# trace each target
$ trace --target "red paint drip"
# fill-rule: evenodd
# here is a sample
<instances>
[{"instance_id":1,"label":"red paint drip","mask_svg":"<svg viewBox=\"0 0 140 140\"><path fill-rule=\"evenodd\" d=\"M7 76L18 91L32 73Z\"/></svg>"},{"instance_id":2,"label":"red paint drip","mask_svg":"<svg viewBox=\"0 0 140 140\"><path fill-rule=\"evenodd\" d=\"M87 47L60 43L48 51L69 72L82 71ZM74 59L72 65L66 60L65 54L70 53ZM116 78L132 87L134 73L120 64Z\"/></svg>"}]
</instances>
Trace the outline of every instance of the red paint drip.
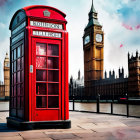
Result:
<instances>
[{"instance_id":1,"label":"red paint drip","mask_svg":"<svg viewBox=\"0 0 140 140\"><path fill-rule=\"evenodd\" d=\"M121 44L120 47L121 49L123 46L123 44Z\"/></svg>"},{"instance_id":2,"label":"red paint drip","mask_svg":"<svg viewBox=\"0 0 140 140\"><path fill-rule=\"evenodd\" d=\"M128 30L133 30L133 28L132 27L128 25L123 23L122 26L126 28Z\"/></svg>"},{"instance_id":3,"label":"red paint drip","mask_svg":"<svg viewBox=\"0 0 140 140\"><path fill-rule=\"evenodd\" d=\"M140 24L135 27L137 30L140 29Z\"/></svg>"}]
</instances>

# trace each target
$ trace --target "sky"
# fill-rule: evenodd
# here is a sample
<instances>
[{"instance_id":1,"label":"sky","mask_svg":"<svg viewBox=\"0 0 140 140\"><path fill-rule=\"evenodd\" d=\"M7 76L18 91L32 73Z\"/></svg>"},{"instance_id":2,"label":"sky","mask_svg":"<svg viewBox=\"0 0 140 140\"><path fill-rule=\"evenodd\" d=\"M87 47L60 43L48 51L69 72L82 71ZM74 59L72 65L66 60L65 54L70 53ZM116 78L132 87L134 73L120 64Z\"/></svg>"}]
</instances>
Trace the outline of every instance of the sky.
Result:
<instances>
[{"instance_id":1,"label":"sky","mask_svg":"<svg viewBox=\"0 0 140 140\"><path fill-rule=\"evenodd\" d=\"M139 4L140 6L140 0L94 0L94 6L98 14L98 20L103 27L103 30L105 34L104 42L104 68L107 72L111 70L115 70L116 74L118 74L118 69L124 67L125 75L128 75L128 64L127 55L128 51L135 56L136 49L140 51L140 9ZM84 75L83 54L83 45L82 38L84 33L84 29L88 22L88 14L90 10L91 6L92 0L0 0L0 59L0 81L3 81L3 70L2 72L3 63L6 52L10 53L9 52L9 42L10 34L9 27L10 21L14 13L19 9L26 6L33 5L46 5L54 7L64 12L67 16L66 18L68 22L67 27L69 34L69 78L71 75L75 78L77 78L79 69L81 70L81 75Z\"/></svg>"}]
</instances>

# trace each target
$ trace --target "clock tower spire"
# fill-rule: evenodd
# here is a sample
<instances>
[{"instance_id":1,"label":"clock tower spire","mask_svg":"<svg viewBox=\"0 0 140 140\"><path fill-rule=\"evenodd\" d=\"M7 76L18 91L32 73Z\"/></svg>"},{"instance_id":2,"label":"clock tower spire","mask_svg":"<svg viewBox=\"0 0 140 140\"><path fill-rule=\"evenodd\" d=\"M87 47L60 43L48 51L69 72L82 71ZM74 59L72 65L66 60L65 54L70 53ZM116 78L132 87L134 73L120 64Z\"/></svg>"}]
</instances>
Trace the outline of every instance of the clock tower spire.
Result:
<instances>
[{"instance_id":1,"label":"clock tower spire","mask_svg":"<svg viewBox=\"0 0 140 140\"><path fill-rule=\"evenodd\" d=\"M96 25L101 26L99 22L98 21L97 13L95 9L93 4L93 0L92 0L92 4L91 9L88 15L89 15L89 21L85 29L85 30L94 25Z\"/></svg>"},{"instance_id":2,"label":"clock tower spire","mask_svg":"<svg viewBox=\"0 0 140 140\"><path fill-rule=\"evenodd\" d=\"M96 80L102 79L103 77L103 71L104 55L103 57L104 49L104 34L102 30L102 26L100 24L98 20L98 14L95 9L93 4L93 0L92 1L92 3L90 11L88 15L89 15L88 23L84 30L83 42L84 58L84 77L85 87L91 86L90 85L91 81Z\"/></svg>"}]
</instances>

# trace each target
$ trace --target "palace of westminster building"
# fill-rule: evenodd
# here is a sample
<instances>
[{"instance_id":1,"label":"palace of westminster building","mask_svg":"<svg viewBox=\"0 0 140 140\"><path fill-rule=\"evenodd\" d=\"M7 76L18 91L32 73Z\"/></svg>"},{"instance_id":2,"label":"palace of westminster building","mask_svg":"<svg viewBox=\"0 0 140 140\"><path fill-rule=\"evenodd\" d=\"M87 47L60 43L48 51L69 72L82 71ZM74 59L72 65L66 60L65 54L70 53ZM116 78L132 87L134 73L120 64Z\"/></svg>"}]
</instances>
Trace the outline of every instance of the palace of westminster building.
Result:
<instances>
[{"instance_id":1,"label":"palace of westminster building","mask_svg":"<svg viewBox=\"0 0 140 140\"><path fill-rule=\"evenodd\" d=\"M124 71L123 67L121 70L119 67L119 76L117 79L115 76L115 72L110 70L109 74L109 78L107 78L107 73L105 72L104 74L104 33L102 29L102 27L98 21L97 13L95 10L92 1L92 6L90 11L89 14L89 21L85 29L84 30L83 42L84 60L84 85L85 91L82 96L96 97L98 95L103 96L101 97L112 96L120 97L123 96L123 98L126 94L130 97L140 97L140 56L137 50L136 52L136 56L131 56L128 52L128 74L129 76L125 78L124 75ZM70 95L71 97L71 92Z\"/></svg>"}]
</instances>

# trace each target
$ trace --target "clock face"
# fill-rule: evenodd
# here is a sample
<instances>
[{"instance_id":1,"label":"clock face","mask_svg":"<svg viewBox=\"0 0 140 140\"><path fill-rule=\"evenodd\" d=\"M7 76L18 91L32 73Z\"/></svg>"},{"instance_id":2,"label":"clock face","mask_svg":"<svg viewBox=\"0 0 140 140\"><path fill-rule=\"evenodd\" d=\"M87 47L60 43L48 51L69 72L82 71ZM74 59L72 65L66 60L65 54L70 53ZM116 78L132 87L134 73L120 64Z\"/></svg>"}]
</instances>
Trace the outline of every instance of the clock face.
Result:
<instances>
[{"instance_id":1,"label":"clock face","mask_svg":"<svg viewBox=\"0 0 140 140\"><path fill-rule=\"evenodd\" d=\"M90 36L89 35L85 37L84 42L85 45L90 42Z\"/></svg>"},{"instance_id":2,"label":"clock face","mask_svg":"<svg viewBox=\"0 0 140 140\"><path fill-rule=\"evenodd\" d=\"M100 34L96 34L96 41L98 42L102 42L102 35Z\"/></svg>"}]
</instances>

